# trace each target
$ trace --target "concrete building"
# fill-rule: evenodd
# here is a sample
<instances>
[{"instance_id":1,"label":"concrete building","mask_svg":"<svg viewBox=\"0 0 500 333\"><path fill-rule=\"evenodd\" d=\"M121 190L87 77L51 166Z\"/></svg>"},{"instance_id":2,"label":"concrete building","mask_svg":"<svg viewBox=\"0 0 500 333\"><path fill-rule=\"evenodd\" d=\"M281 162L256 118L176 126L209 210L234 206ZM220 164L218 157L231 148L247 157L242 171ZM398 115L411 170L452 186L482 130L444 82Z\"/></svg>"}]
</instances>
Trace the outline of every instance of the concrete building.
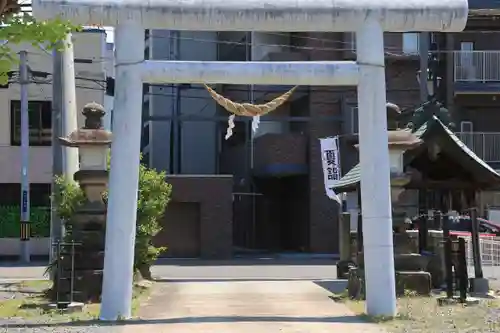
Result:
<instances>
[{"instance_id":1,"label":"concrete building","mask_svg":"<svg viewBox=\"0 0 500 333\"><path fill-rule=\"evenodd\" d=\"M29 87L30 160L29 175L31 186L31 205L36 206L50 206L50 186L52 179L51 127L52 109L52 76L48 74L46 78L37 77ZM20 86L12 82L9 86L0 89L0 107L5 111L0 114L0 177L0 205L19 205L20 199L21 156L20 151ZM74 35L75 70L77 78L76 85L77 109L78 113L86 103L94 101L103 104L104 89L102 83L104 79L105 35L104 30L87 29ZM28 51L28 65L32 71L52 73L52 50L44 50L27 45L12 46L15 51L24 50ZM83 124L83 116L79 114L79 126Z\"/></svg>"},{"instance_id":2,"label":"concrete building","mask_svg":"<svg viewBox=\"0 0 500 333\"><path fill-rule=\"evenodd\" d=\"M338 205L325 195L320 155L319 138L340 134L344 138L357 133L358 121L356 89L347 87L300 87L288 102L270 115L262 118L258 132L251 134L250 119L238 119L233 136L224 141L228 113L216 105L201 87L192 85L171 87L146 87L144 116L143 151L147 165L166 171L175 179L174 198L176 192L204 192L223 195L212 188L217 181L206 182L200 179L232 174L232 206L225 205L230 211L233 249L325 253L337 253ZM494 166L500 162L500 118L494 110L500 106L497 92L500 79L500 48L495 49L498 32L481 32L498 24L489 16L478 16L473 10L467 29L464 33L431 34L430 43L436 44L439 57L439 75L442 79L437 94L455 119L458 136L480 157ZM153 31L147 34L147 55L155 59L242 61L295 61L350 60L356 57L355 41L352 33L309 33L181 32ZM421 104L417 75L419 68L419 33L385 33L387 99L404 110L413 110ZM165 223L170 235L163 234L159 241L167 244L171 250L168 256L203 256L201 229L211 234L215 243L228 235L217 227L215 215L212 230L200 228L199 208L207 206L199 202L191 207L174 204L166 211L174 212ZM232 100L265 103L291 87L218 85L215 89ZM341 139L341 163L344 174L358 162L357 151L348 143ZM500 196L493 192L482 194L484 206L500 204ZM197 174L196 182L192 178L188 189L180 179ZM184 246L178 247L181 238Z\"/></svg>"}]
</instances>

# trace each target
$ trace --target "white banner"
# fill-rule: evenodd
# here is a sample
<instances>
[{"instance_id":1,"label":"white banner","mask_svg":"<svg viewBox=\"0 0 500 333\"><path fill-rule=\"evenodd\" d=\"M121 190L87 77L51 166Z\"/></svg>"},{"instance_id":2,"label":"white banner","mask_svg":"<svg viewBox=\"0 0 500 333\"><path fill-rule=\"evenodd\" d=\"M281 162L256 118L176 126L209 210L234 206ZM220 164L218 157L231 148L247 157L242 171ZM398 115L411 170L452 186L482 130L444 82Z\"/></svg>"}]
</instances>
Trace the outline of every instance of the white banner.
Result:
<instances>
[{"instance_id":1,"label":"white banner","mask_svg":"<svg viewBox=\"0 0 500 333\"><path fill-rule=\"evenodd\" d=\"M323 171L324 175L324 183L326 194L329 198L336 201L340 204L342 204L341 199L335 192L333 188L335 184L341 177L340 159L339 152L339 140L338 136L325 138L320 139L322 162Z\"/></svg>"}]
</instances>

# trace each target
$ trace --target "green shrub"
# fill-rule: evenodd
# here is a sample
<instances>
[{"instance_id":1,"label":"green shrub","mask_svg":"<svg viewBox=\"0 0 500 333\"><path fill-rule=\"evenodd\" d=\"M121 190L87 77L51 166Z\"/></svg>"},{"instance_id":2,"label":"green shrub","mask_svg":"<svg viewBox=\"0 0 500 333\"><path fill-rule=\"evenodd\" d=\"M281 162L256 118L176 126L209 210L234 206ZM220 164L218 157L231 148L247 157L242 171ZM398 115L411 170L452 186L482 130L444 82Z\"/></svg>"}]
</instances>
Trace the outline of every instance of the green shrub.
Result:
<instances>
[{"instance_id":1,"label":"green shrub","mask_svg":"<svg viewBox=\"0 0 500 333\"><path fill-rule=\"evenodd\" d=\"M20 206L0 206L0 238L16 238L20 237L20 220L21 216L20 211ZM50 237L50 207L30 207L31 234L32 237Z\"/></svg>"},{"instance_id":2,"label":"green shrub","mask_svg":"<svg viewBox=\"0 0 500 333\"><path fill-rule=\"evenodd\" d=\"M66 221L70 219L74 212L76 208L82 205L85 199L85 195L79 185L73 182L67 182L64 177L55 177L55 190L51 197L55 203L56 212L59 218Z\"/></svg>"},{"instance_id":3,"label":"green shrub","mask_svg":"<svg viewBox=\"0 0 500 333\"><path fill-rule=\"evenodd\" d=\"M160 222L170 198L172 186L165 181L165 172L158 172L154 169L150 169L141 164L139 171L139 186L137 210L137 219L135 249L135 256L134 269L140 272L144 277L149 278L150 274L149 269L166 247L155 247L152 242L153 239L162 229ZM83 191L77 184L71 183L66 183L62 177L56 179L56 190L53 196L56 203L58 215L65 220L69 220L75 211L84 201L85 197ZM102 194L105 202L108 196L107 191Z\"/></svg>"}]
</instances>

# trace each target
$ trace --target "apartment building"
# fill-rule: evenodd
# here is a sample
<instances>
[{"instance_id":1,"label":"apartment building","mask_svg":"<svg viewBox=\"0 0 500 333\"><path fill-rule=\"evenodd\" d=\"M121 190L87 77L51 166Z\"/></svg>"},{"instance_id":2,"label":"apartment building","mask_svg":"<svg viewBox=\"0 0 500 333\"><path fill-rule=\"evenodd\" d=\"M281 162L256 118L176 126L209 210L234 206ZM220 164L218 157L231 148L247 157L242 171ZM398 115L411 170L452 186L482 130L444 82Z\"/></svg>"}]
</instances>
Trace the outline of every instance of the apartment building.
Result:
<instances>
[{"instance_id":1,"label":"apartment building","mask_svg":"<svg viewBox=\"0 0 500 333\"><path fill-rule=\"evenodd\" d=\"M252 133L250 119L238 119L232 138L224 140L228 114L211 100L202 88L193 85L146 87L144 115L151 121L144 123L143 148L149 165L176 174L233 175L232 240L234 247L278 251L333 253L337 252L338 206L325 196L318 138L335 135L346 137L359 131L356 87L299 87L287 104L262 119L257 133ZM490 14L481 16L473 9L466 32L451 34L430 34L430 42L437 46L439 85L436 95L452 113L459 137L479 156L496 168L500 162L500 124L496 110L500 106L497 91L500 80L500 43L496 31L498 24ZM292 61L353 60L356 56L355 38L353 33L308 33L182 32L155 32L153 39L149 33L148 53L155 59L242 61ZM419 33L385 33L387 100L406 110L416 109L421 103L417 77L419 69ZM291 86L218 85L214 89L233 100L263 103L288 90ZM341 162L344 173L359 161L357 152L347 140L341 140ZM500 205L500 197L492 192L482 194L486 205ZM198 191L212 191L201 186Z\"/></svg>"},{"instance_id":2,"label":"apartment building","mask_svg":"<svg viewBox=\"0 0 500 333\"><path fill-rule=\"evenodd\" d=\"M31 205L36 206L48 206L50 202L50 186L52 179L51 123L52 119L52 51L38 48L28 45L14 46L15 51L26 50L29 68L34 74L28 93L29 101L30 152L29 176L31 191ZM0 205L19 205L20 197L21 164L20 143L20 85L16 83L10 83L8 87L0 88L0 106L5 111L0 114L0 179ZM75 60L77 109L81 110L85 104L94 101L103 104L104 52L106 45L104 30L86 29L81 32L74 34L74 48ZM79 113L78 125L83 126L83 116Z\"/></svg>"},{"instance_id":3,"label":"apartment building","mask_svg":"<svg viewBox=\"0 0 500 333\"><path fill-rule=\"evenodd\" d=\"M454 115L457 122L457 130L462 141L480 157L498 171L500 167L500 96L500 26L497 19L499 14L498 4L487 1L471 1L470 6L471 12L465 32L444 35L441 42L446 52L445 60L446 70L446 99L449 108L454 111ZM489 207L500 207L500 192L496 191L482 193L482 205L485 210Z\"/></svg>"}]
</instances>

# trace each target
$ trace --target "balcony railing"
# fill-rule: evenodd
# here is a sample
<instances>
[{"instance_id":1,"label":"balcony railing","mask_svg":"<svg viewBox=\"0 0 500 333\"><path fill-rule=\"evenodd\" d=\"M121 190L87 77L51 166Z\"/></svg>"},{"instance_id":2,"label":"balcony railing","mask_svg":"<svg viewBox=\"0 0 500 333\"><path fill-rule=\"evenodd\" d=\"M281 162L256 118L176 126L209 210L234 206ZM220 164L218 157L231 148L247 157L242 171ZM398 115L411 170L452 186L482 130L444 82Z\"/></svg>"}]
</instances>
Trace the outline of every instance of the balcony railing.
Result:
<instances>
[{"instance_id":1,"label":"balcony railing","mask_svg":"<svg viewBox=\"0 0 500 333\"><path fill-rule=\"evenodd\" d=\"M454 51L454 80L464 82L489 82L500 81L500 51Z\"/></svg>"},{"instance_id":2,"label":"balcony railing","mask_svg":"<svg viewBox=\"0 0 500 333\"><path fill-rule=\"evenodd\" d=\"M500 162L500 132L458 132L457 135L461 141L465 144L479 157L488 163L496 163Z\"/></svg>"}]
</instances>

